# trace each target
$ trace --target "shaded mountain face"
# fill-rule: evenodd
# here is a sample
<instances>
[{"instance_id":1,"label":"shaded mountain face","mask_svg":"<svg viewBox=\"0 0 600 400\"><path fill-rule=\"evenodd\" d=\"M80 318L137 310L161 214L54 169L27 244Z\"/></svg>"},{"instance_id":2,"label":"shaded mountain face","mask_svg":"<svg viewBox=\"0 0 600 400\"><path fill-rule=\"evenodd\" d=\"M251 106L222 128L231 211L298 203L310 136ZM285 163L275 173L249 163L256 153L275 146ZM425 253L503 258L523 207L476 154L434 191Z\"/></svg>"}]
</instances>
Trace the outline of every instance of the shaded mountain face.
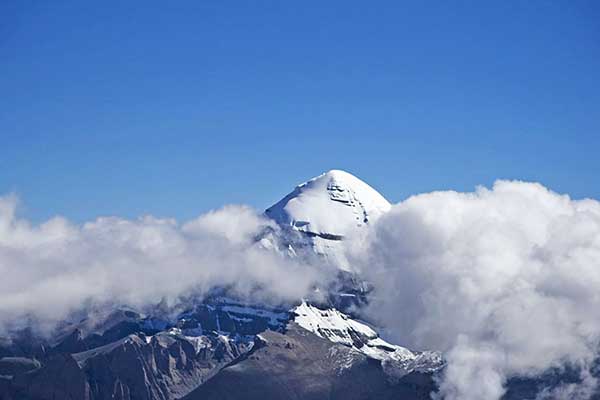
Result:
<instances>
[{"instance_id":1,"label":"shaded mountain face","mask_svg":"<svg viewBox=\"0 0 600 400\"><path fill-rule=\"evenodd\" d=\"M258 307L248 308L236 303L213 299L210 304L199 304L186 310L170 320L147 316L129 311L117 310L102 319L85 320L73 325L70 334L60 336L53 346L47 341L44 353L27 357L5 357L0 360L0 399L55 399L60 398L85 399L177 399L188 393L216 374L221 368L245 353L253 346L254 335L269 329L280 330L284 328L290 314L268 308Z\"/></svg>"},{"instance_id":2,"label":"shaded mountain face","mask_svg":"<svg viewBox=\"0 0 600 400\"><path fill-rule=\"evenodd\" d=\"M250 393L267 398L278 398L289 393L278 388L294 391L296 398L316 398L332 391L343 398L363 385L370 387L359 398L367 398L378 393L392 399L401 386L403 391L421 398L432 389L433 375L444 366L441 357L433 352L428 357L385 342L369 327L334 309L323 309L304 303L288 311L239 303L223 297L199 304L168 321L128 313L127 326L137 325L137 330L109 343L94 347L99 338L113 335L124 322L116 317L95 325L86 320L40 357L6 357L0 360L0 399L124 399L237 398L249 398ZM161 331L145 334L157 326L165 327ZM414 362L425 358L429 360L426 366Z\"/></svg>"},{"instance_id":3,"label":"shaded mountain face","mask_svg":"<svg viewBox=\"0 0 600 400\"><path fill-rule=\"evenodd\" d=\"M238 361L222 369L218 375L186 396L185 400L216 399L324 399L427 399L435 387L431 375L416 373L410 374L398 380L389 379L380 363L349 347L328 340L312 334L293 322L284 334L270 331L261 334L255 348Z\"/></svg>"}]
</instances>

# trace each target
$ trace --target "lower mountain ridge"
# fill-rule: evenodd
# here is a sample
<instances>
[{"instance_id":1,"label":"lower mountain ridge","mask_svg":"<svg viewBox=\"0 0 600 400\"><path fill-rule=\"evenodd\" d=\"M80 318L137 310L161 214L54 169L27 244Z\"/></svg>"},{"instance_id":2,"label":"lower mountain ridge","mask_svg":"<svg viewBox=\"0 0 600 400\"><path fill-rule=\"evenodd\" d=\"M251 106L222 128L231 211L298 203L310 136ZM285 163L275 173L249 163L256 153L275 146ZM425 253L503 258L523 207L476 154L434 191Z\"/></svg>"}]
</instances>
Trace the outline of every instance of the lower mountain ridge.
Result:
<instances>
[{"instance_id":1,"label":"lower mountain ridge","mask_svg":"<svg viewBox=\"0 0 600 400\"><path fill-rule=\"evenodd\" d=\"M129 310L118 310L94 322L85 320L64 329L64 333L51 340L28 343L33 353L16 342L3 344L0 362L0 399L170 399L231 398L324 398L373 398L427 398L429 392L434 389L433 377L444 365L440 354L433 352L416 353L383 341L372 328L335 309L321 309L306 302L288 310L246 305L227 298L217 298L196 305L170 320L145 315Z\"/></svg>"},{"instance_id":2,"label":"lower mountain ridge","mask_svg":"<svg viewBox=\"0 0 600 400\"><path fill-rule=\"evenodd\" d=\"M262 399L428 399L437 390L436 379L443 372L445 365L442 354L430 351L417 352L386 342L368 325L334 308L323 308L304 302L287 310L244 304L229 298L214 298L195 305L170 320L126 310L117 310L99 319L81 321L64 328L62 333L51 339L42 339L22 334L19 340L3 341L0 350L0 400L7 400L87 400ZM575 372L550 371L540 377L511 379L504 399L535 399L540 388L578 378Z\"/></svg>"}]
</instances>

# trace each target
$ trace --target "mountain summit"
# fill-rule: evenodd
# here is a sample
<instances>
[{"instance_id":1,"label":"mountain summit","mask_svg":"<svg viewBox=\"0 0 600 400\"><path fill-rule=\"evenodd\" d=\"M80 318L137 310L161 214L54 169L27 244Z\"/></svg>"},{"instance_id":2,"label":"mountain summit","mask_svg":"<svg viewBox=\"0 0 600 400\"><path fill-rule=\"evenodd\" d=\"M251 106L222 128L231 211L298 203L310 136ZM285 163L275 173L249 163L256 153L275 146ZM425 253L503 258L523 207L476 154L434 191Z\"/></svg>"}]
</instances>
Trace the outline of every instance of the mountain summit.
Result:
<instances>
[{"instance_id":1,"label":"mountain summit","mask_svg":"<svg viewBox=\"0 0 600 400\"><path fill-rule=\"evenodd\" d=\"M304 257L317 254L329 264L346 271L353 270L346 256L346 244L345 240L360 233L363 228L389 210L391 206L389 202L373 188L358 178L347 172L339 170L331 170L297 186L294 190L277 203L266 210L265 214L276 222L285 231L283 236L288 241L286 246L291 253Z\"/></svg>"},{"instance_id":2,"label":"mountain summit","mask_svg":"<svg viewBox=\"0 0 600 400\"><path fill-rule=\"evenodd\" d=\"M272 218L280 225L289 227L305 234L331 240L339 240L351 235L358 229L364 226L390 209L390 203L373 188L358 178L347 172L339 170L332 170L297 186L293 191L277 203L266 210L266 215Z\"/></svg>"}]
</instances>

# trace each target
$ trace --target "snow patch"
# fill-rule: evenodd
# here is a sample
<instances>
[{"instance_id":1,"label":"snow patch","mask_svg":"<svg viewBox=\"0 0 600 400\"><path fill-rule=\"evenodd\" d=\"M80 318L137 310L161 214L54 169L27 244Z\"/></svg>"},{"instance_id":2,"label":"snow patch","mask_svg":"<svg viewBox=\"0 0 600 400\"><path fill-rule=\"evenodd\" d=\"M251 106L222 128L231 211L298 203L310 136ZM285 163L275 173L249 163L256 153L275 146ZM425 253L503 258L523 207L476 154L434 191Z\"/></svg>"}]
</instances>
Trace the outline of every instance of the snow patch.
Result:
<instances>
[{"instance_id":1,"label":"snow patch","mask_svg":"<svg viewBox=\"0 0 600 400\"><path fill-rule=\"evenodd\" d=\"M294 321L303 328L334 343L339 343L352 348L371 358L382 361L383 367L394 371L394 375L404 375L413 371L428 372L434 372L443 366L444 362L440 353L428 351L422 352L413 352L406 348L389 343L380 338L375 330L366 324L353 319L347 315L333 308L324 310L311 305L304 301L300 305L293 309Z\"/></svg>"}]
</instances>

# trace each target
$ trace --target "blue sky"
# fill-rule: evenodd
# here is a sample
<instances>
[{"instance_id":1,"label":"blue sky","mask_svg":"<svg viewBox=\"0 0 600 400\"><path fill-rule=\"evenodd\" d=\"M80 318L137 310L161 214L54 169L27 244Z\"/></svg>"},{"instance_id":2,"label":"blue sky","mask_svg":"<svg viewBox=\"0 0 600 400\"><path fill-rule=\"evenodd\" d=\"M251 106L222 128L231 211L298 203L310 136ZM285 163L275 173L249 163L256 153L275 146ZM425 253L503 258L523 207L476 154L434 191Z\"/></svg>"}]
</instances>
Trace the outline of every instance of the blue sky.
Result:
<instances>
[{"instance_id":1,"label":"blue sky","mask_svg":"<svg viewBox=\"0 0 600 400\"><path fill-rule=\"evenodd\" d=\"M439 189L471 190L478 184L490 185L497 178L533 180L575 198L600 196L600 5L597 1L397 2L269 2L189 1L168 8L164 2L34 2L0 1L0 193L16 192L23 200L22 215L39 222L58 213L80 222L103 214L130 217L148 214L186 219L227 203L244 203L263 209L280 198L297 183L332 168L349 170L378 189L393 202L412 194Z\"/></svg>"}]
</instances>

